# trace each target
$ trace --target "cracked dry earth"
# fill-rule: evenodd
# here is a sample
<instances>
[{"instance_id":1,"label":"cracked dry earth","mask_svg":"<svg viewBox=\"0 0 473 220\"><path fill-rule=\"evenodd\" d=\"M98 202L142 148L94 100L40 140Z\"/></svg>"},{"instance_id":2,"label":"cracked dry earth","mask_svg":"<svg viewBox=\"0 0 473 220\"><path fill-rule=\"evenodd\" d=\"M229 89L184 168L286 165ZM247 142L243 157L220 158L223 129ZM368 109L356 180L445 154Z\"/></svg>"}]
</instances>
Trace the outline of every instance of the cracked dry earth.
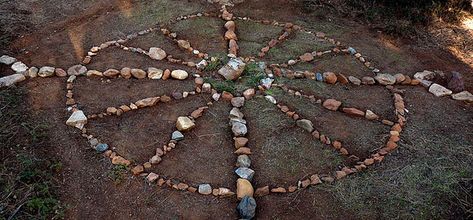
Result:
<instances>
[{"instance_id":1,"label":"cracked dry earth","mask_svg":"<svg viewBox=\"0 0 473 220\"><path fill-rule=\"evenodd\" d=\"M95 36L93 22L84 17L75 19L70 28L38 43L43 56L33 54L17 57L41 68L27 70L28 80L24 83L28 90L32 110L47 114L48 123L58 126L50 131L59 157L66 161L64 197L70 208L67 213L69 218L132 219L167 218L201 219L302 218L354 218L352 211L342 205L341 199L326 189L363 173L389 166L390 156L400 160L405 128L408 142L415 140L417 133L410 125L415 117L422 122L422 105L428 100L454 106L454 111L472 124L471 105L445 97L454 93L437 82L438 72L393 67L399 62L415 65L415 59L397 60L397 58L377 56L379 52L361 53L355 43L340 41L313 25L279 21L273 14L245 9L245 3L219 2L212 3L175 1L163 3L157 23L142 28L141 20L149 21L150 12L148 7L118 4L119 11L96 18L106 31ZM126 168L127 176L118 184L109 179L109 172L117 166ZM62 66L60 58L81 61ZM279 19L291 21L291 11ZM334 35L339 35L335 29L323 27ZM72 43L67 46L59 43L66 38ZM412 71L412 74L393 74L399 71ZM16 43L19 47L30 38ZM395 64L385 67L387 60ZM259 3L249 3L250 8Z\"/></svg>"}]
</instances>

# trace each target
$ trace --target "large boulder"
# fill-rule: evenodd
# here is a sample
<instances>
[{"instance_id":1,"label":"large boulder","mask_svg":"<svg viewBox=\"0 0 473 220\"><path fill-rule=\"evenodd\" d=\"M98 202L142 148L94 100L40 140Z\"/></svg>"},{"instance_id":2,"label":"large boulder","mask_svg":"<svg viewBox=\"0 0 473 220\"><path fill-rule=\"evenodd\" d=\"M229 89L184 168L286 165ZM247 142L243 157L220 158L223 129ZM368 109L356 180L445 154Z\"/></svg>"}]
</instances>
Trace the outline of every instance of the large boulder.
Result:
<instances>
[{"instance_id":1,"label":"large boulder","mask_svg":"<svg viewBox=\"0 0 473 220\"><path fill-rule=\"evenodd\" d=\"M229 62L218 71L219 74L223 76L226 80L234 80L238 79L243 72L245 68L246 65L242 59L238 58L231 58Z\"/></svg>"}]
</instances>

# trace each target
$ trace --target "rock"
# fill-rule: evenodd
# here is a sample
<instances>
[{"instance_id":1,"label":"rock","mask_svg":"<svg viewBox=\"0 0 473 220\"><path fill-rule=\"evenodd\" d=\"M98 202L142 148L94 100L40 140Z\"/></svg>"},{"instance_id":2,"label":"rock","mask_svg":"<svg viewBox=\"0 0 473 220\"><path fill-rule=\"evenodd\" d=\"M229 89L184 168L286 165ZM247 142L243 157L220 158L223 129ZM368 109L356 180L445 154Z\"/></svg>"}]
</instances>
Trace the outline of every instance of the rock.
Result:
<instances>
[{"instance_id":1,"label":"rock","mask_svg":"<svg viewBox=\"0 0 473 220\"><path fill-rule=\"evenodd\" d=\"M234 21L227 21L224 26L227 30L235 31L236 27L235 29L236 26Z\"/></svg>"},{"instance_id":2,"label":"rock","mask_svg":"<svg viewBox=\"0 0 473 220\"><path fill-rule=\"evenodd\" d=\"M272 85L272 84L274 81L274 79L270 78L265 78L260 81L260 85L264 87L266 89L270 89Z\"/></svg>"},{"instance_id":3,"label":"rock","mask_svg":"<svg viewBox=\"0 0 473 220\"><path fill-rule=\"evenodd\" d=\"M323 73L324 81L330 84L335 84L337 81L337 75L335 73L331 72L325 72Z\"/></svg>"},{"instance_id":4,"label":"rock","mask_svg":"<svg viewBox=\"0 0 473 220\"><path fill-rule=\"evenodd\" d=\"M314 56L310 53L306 53L298 58L300 59L300 60L304 62L309 62L313 60L314 58Z\"/></svg>"},{"instance_id":5,"label":"rock","mask_svg":"<svg viewBox=\"0 0 473 220\"><path fill-rule=\"evenodd\" d=\"M322 182L318 175L316 174L315 174L311 176L310 179L310 184L313 185L321 184Z\"/></svg>"},{"instance_id":6,"label":"rock","mask_svg":"<svg viewBox=\"0 0 473 220\"><path fill-rule=\"evenodd\" d=\"M251 149L246 147L242 147L238 149L233 153L240 155L248 155L252 154L251 151Z\"/></svg>"},{"instance_id":7,"label":"rock","mask_svg":"<svg viewBox=\"0 0 473 220\"><path fill-rule=\"evenodd\" d=\"M251 181L255 173L255 171L249 168L245 167L240 167L236 169L235 172L240 178L246 179L250 181Z\"/></svg>"},{"instance_id":8,"label":"rock","mask_svg":"<svg viewBox=\"0 0 473 220\"><path fill-rule=\"evenodd\" d=\"M235 118L239 118L240 119L244 117L243 113L241 113L241 111L237 108L232 108L231 112L230 110L229 118L231 119Z\"/></svg>"},{"instance_id":9,"label":"rock","mask_svg":"<svg viewBox=\"0 0 473 220\"><path fill-rule=\"evenodd\" d=\"M128 79L131 78L132 74L131 73L131 69L127 67L125 67L121 69L120 73L121 77L126 78L124 79Z\"/></svg>"},{"instance_id":10,"label":"rock","mask_svg":"<svg viewBox=\"0 0 473 220\"><path fill-rule=\"evenodd\" d=\"M143 171L144 173L144 167L142 165L139 165L135 166L135 167L131 169L131 171L133 174L134 175L138 175L142 173Z\"/></svg>"},{"instance_id":11,"label":"rock","mask_svg":"<svg viewBox=\"0 0 473 220\"><path fill-rule=\"evenodd\" d=\"M240 199L244 198L246 196L253 197L254 191L252 184L247 180L245 179L239 178L237 181L237 198Z\"/></svg>"},{"instance_id":12,"label":"rock","mask_svg":"<svg viewBox=\"0 0 473 220\"><path fill-rule=\"evenodd\" d=\"M11 69L17 73L23 73L28 70L28 68L24 63L17 61L19 62L15 62L11 67Z\"/></svg>"},{"instance_id":13,"label":"rock","mask_svg":"<svg viewBox=\"0 0 473 220\"><path fill-rule=\"evenodd\" d=\"M41 77L50 77L55 75L55 69L54 67L44 66L39 69L38 76Z\"/></svg>"},{"instance_id":14,"label":"rock","mask_svg":"<svg viewBox=\"0 0 473 220\"><path fill-rule=\"evenodd\" d=\"M175 79L182 80L186 79L188 77L188 73L186 71L182 70L175 70L171 72L171 77Z\"/></svg>"},{"instance_id":15,"label":"rock","mask_svg":"<svg viewBox=\"0 0 473 220\"><path fill-rule=\"evenodd\" d=\"M104 73L103 71L103 75L110 78L117 77L119 74L120 76L120 71L119 71L115 69L110 69L106 70Z\"/></svg>"},{"instance_id":16,"label":"rock","mask_svg":"<svg viewBox=\"0 0 473 220\"><path fill-rule=\"evenodd\" d=\"M229 30L227 31L226 32L224 36L225 40L237 40L237 36L234 31Z\"/></svg>"},{"instance_id":17,"label":"rock","mask_svg":"<svg viewBox=\"0 0 473 220\"><path fill-rule=\"evenodd\" d=\"M147 73L144 70L140 69L131 69L131 75L136 78L139 79L143 79L147 77Z\"/></svg>"},{"instance_id":18,"label":"rock","mask_svg":"<svg viewBox=\"0 0 473 220\"><path fill-rule=\"evenodd\" d=\"M220 187L221 188L215 189L213 191L213 195L221 197L226 197L235 195L235 193L231 192L231 190L226 188Z\"/></svg>"},{"instance_id":19,"label":"rock","mask_svg":"<svg viewBox=\"0 0 473 220\"><path fill-rule=\"evenodd\" d=\"M231 98L232 100L234 96L229 92L225 91L223 91L221 96L223 100L231 101Z\"/></svg>"},{"instance_id":20,"label":"rock","mask_svg":"<svg viewBox=\"0 0 473 220\"><path fill-rule=\"evenodd\" d=\"M99 71L95 70L89 70L86 72L86 76L88 77L95 76L102 77L103 75L103 73Z\"/></svg>"},{"instance_id":21,"label":"rock","mask_svg":"<svg viewBox=\"0 0 473 220\"><path fill-rule=\"evenodd\" d=\"M323 106L328 109L333 111L337 111L341 104L342 104L341 102L334 99L328 99L323 102Z\"/></svg>"},{"instance_id":22,"label":"rock","mask_svg":"<svg viewBox=\"0 0 473 220\"><path fill-rule=\"evenodd\" d=\"M131 162L120 156L116 156L112 158L112 164L117 165L121 165L128 166L132 163Z\"/></svg>"},{"instance_id":23,"label":"rock","mask_svg":"<svg viewBox=\"0 0 473 220\"><path fill-rule=\"evenodd\" d=\"M267 95L266 94L265 99L274 104L278 103L277 102L275 98L269 95Z\"/></svg>"},{"instance_id":24,"label":"rock","mask_svg":"<svg viewBox=\"0 0 473 220\"><path fill-rule=\"evenodd\" d=\"M55 71L55 75L59 77L65 77L67 76L67 72L64 70L60 68L56 68Z\"/></svg>"},{"instance_id":25,"label":"rock","mask_svg":"<svg viewBox=\"0 0 473 220\"><path fill-rule=\"evenodd\" d=\"M77 77L73 75L71 76L69 76L68 80L67 78L67 83L73 83L76 79Z\"/></svg>"},{"instance_id":26,"label":"rock","mask_svg":"<svg viewBox=\"0 0 473 220\"><path fill-rule=\"evenodd\" d=\"M72 113L72 114L66 122L66 125L72 126L77 128L79 129L83 129L83 128L87 122L87 118L83 112L84 111L79 110Z\"/></svg>"},{"instance_id":27,"label":"rock","mask_svg":"<svg viewBox=\"0 0 473 220\"><path fill-rule=\"evenodd\" d=\"M87 68L85 66L81 65L73 65L75 66L71 66L67 71L68 75L70 76L75 75L73 76L86 75L87 71Z\"/></svg>"},{"instance_id":28,"label":"rock","mask_svg":"<svg viewBox=\"0 0 473 220\"><path fill-rule=\"evenodd\" d=\"M392 85L396 83L396 78L393 76L389 74L378 74L375 78L375 79L379 84L384 85Z\"/></svg>"},{"instance_id":29,"label":"rock","mask_svg":"<svg viewBox=\"0 0 473 220\"><path fill-rule=\"evenodd\" d=\"M17 73L18 74L14 74L3 77L0 78L0 88L3 87L7 87L15 84L22 81L26 80L26 78L23 74Z\"/></svg>"},{"instance_id":30,"label":"rock","mask_svg":"<svg viewBox=\"0 0 473 220\"><path fill-rule=\"evenodd\" d=\"M245 124L238 122L234 122L236 123L233 123L232 127L232 131L234 135L238 137L239 136L245 136L247 132L247 128Z\"/></svg>"},{"instance_id":31,"label":"rock","mask_svg":"<svg viewBox=\"0 0 473 220\"><path fill-rule=\"evenodd\" d=\"M219 70L218 73L223 76L226 80L234 80L238 79L243 72L245 68L246 65L242 59L238 58L231 58L228 63Z\"/></svg>"},{"instance_id":32,"label":"rock","mask_svg":"<svg viewBox=\"0 0 473 220\"><path fill-rule=\"evenodd\" d=\"M2 55L0 58L0 63L7 65L10 65L18 61L17 60L17 59L13 57L11 57L7 55Z\"/></svg>"},{"instance_id":33,"label":"rock","mask_svg":"<svg viewBox=\"0 0 473 220\"><path fill-rule=\"evenodd\" d=\"M237 208L238 214L239 212L240 219L252 219L255 217L257 204L256 205L256 200L252 197L248 196L244 196L238 205Z\"/></svg>"},{"instance_id":34,"label":"rock","mask_svg":"<svg viewBox=\"0 0 473 220\"><path fill-rule=\"evenodd\" d=\"M205 195L210 195L212 192L212 187L208 184L200 184L198 188L199 195L200 194Z\"/></svg>"},{"instance_id":35,"label":"rock","mask_svg":"<svg viewBox=\"0 0 473 220\"><path fill-rule=\"evenodd\" d=\"M414 79L421 80L427 80L431 81L435 79L435 73L430 71L425 70L422 72L418 72L414 75Z\"/></svg>"},{"instance_id":36,"label":"rock","mask_svg":"<svg viewBox=\"0 0 473 220\"><path fill-rule=\"evenodd\" d=\"M169 79L170 75L171 75L171 71L168 69L166 69L163 74L163 75L162 79L165 80Z\"/></svg>"},{"instance_id":37,"label":"rock","mask_svg":"<svg viewBox=\"0 0 473 220\"><path fill-rule=\"evenodd\" d=\"M402 74L395 74L394 76L396 79L396 83L401 83L405 81L406 79L406 77Z\"/></svg>"},{"instance_id":38,"label":"rock","mask_svg":"<svg viewBox=\"0 0 473 220\"><path fill-rule=\"evenodd\" d=\"M243 106L245 102L245 98L243 97L235 97L231 99L231 104L234 106L232 107L236 107L239 108Z\"/></svg>"},{"instance_id":39,"label":"rock","mask_svg":"<svg viewBox=\"0 0 473 220\"><path fill-rule=\"evenodd\" d=\"M245 99L249 100L250 99L255 95L255 89L251 88L249 89L248 89L243 92L243 97L244 95Z\"/></svg>"},{"instance_id":40,"label":"rock","mask_svg":"<svg viewBox=\"0 0 473 220\"><path fill-rule=\"evenodd\" d=\"M261 187L257 189L256 190L254 194L256 197L260 197L265 196L270 194L270 191L269 186L263 186L265 187Z\"/></svg>"},{"instance_id":41,"label":"rock","mask_svg":"<svg viewBox=\"0 0 473 220\"><path fill-rule=\"evenodd\" d=\"M380 117L374 113L370 110L366 110L365 118L369 120L376 120Z\"/></svg>"},{"instance_id":42,"label":"rock","mask_svg":"<svg viewBox=\"0 0 473 220\"><path fill-rule=\"evenodd\" d=\"M161 79L163 75L164 71L163 70L151 67L149 68L148 69L148 78L153 79Z\"/></svg>"},{"instance_id":43,"label":"rock","mask_svg":"<svg viewBox=\"0 0 473 220\"><path fill-rule=\"evenodd\" d=\"M297 126L298 126L309 132L311 132L315 129L313 127L313 123L309 120L305 119L301 119L296 122Z\"/></svg>"},{"instance_id":44,"label":"rock","mask_svg":"<svg viewBox=\"0 0 473 220\"><path fill-rule=\"evenodd\" d=\"M358 109L354 108L343 108L342 111L348 114L353 116L364 117L365 115L366 114L362 111Z\"/></svg>"},{"instance_id":45,"label":"rock","mask_svg":"<svg viewBox=\"0 0 473 220\"><path fill-rule=\"evenodd\" d=\"M183 116L179 117L178 118L176 124L177 129L180 131L187 131L195 127L195 124L189 117Z\"/></svg>"},{"instance_id":46,"label":"rock","mask_svg":"<svg viewBox=\"0 0 473 220\"><path fill-rule=\"evenodd\" d=\"M150 158L149 162L152 164L159 164L162 160L162 158L158 155L154 155L154 156Z\"/></svg>"},{"instance_id":47,"label":"rock","mask_svg":"<svg viewBox=\"0 0 473 220\"><path fill-rule=\"evenodd\" d=\"M160 48L152 47L149 49L148 56L151 58L157 60L163 60L167 56L166 52L162 49Z\"/></svg>"},{"instance_id":48,"label":"rock","mask_svg":"<svg viewBox=\"0 0 473 220\"><path fill-rule=\"evenodd\" d=\"M156 182L159 177L159 175L151 172L151 173L148 174L146 178L146 179L149 183L153 183Z\"/></svg>"},{"instance_id":49,"label":"rock","mask_svg":"<svg viewBox=\"0 0 473 220\"><path fill-rule=\"evenodd\" d=\"M235 55L235 57L239 49L239 47L236 41L232 39L232 40L229 41L229 45L228 48L229 48L228 50L229 54Z\"/></svg>"},{"instance_id":50,"label":"rock","mask_svg":"<svg viewBox=\"0 0 473 220\"><path fill-rule=\"evenodd\" d=\"M420 84L426 88L428 88L434 83L432 81L424 80L420 80Z\"/></svg>"},{"instance_id":51,"label":"rock","mask_svg":"<svg viewBox=\"0 0 473 220\"><path fill-rule=\"evenodd\" d=\"M351 55L355 55L357 53L355 49L351 47L350 47L347 49L348 51Z\"/></svg>"},{"instance_id":52,"label":"rock","mask_svg":"<svg viewBox=\"0 0 473 220\"><path fill-rule=\"evenodd\" d=\"M339 83L340 82L342 84L347 84L349 82L346 76L340 73L340 74L337 75L337 79Z\"/></svg>"},{"instance_id":53,"label":"rock","mask_svg":"<svg viewBox=\"0 0 473 220\"><path fill-rule=\"evenodd\" d=\"M429 91L430 92L436 96L439 97L449 95L453 94L452 93L452 91L438 84L435 83L430 86Z\"/></svg>"},{"instance_id":54,"label":"rock","mask_svg":"<svg viewBox=\"0 0 473 220\"><path fill-rule=\"evenodd\" d=\"M281 187L279 187L271 189L271 192L276 193L286 193L287 192L285 188Z\"/></svg>"},{"instance_id":55,"label":"rock","mask_svg":"<svg viewBox=\"0 0 473 220\"><path fill-rule=\"evenodd\" d=\"M202 92L205 93L211 93L212 91L212 87L210 83L204 83L202 86Z\"/></svg>"},{"instance_id":56,"label":"rock","mask_svg":"<svg viewBox=\"0 0 473 220\"><path fill-rule=\"evenodd\" d=\"M316 75L316 80L321 82L324 81L323 75L321 73L317 72Z\"/></svg>"},{"instance_id":57,"label":"rock","mask_svg":"<svg viewBox=\"0 0 473 220\"><path fill-rule=\"evenodd\" d=\"M348 79L351 83L357 85L361 85L361 80L353 76L349 76Z\"/></svg>"},{"instance_id":58,"label":"rock","mask_svg":"<svg viewBox=\"0 0 473 220\"><path fill-rule=\"evenodd\" d=\"M28 69L28 76L31 78L33 78L37 77L39 70L39 69L35 67L32 67Z\"/></svg>"},{"instance_id":59,"label":"rock","mask_svg":"<svg viewBox=\"0 0 473 220\"><path fill-rule=\"evenodd\" d=\"M208 66L208 62L205 60L201 60L200 62L196 64L196 67L200 70L204 70L206 66L207 67Z\"/></svg>"},{"instance_id":60,"label":"rock","mask_svg":"<svg viewBox=\"0 0 473 220\"><path fill-rule=\"evenodd\" d=\"M172 134L172 140L180 141L184 139L184 135L179 131L174 131Z\"/></svg>"},{"instance_id":61,"label":"rock","mask_svg":"<svg viewBox=\"0 0 473 220\"><path fill-rule=\"evenodd\" d=\"M241 168L244 167L249 168L251 165L251 158L250 160L249 156L245 155L239 155L237 159L237 161L236 166Z\"/></svg>"},{"instance_id":62,"label":"rock","mask_svg":"<svg viewBox=\"0 0 473 220\"><path fill-rule=\"evenodd\" d=\"M362 83L366 85L371 85L375 84L375 80L374 78L365 76L366 77L362 77Z\"/></svg>"},{"instance_id":63,"label":"rock","mask_svg":"<svg viewBox=\"0 0 473 220\"><path fill-rule=\"evenodd\" d=\"M466 91L465 91L455 94L452 95L452 98L456 100L462 101L473 102L473 96L470 92Z\"/></svg>"},{"instance_id":64,"label":"rock","mask_svg":"<svg viewBox=\"0 0 473 220\"><path fill-rule=\"evenodd\" d=\"M138 108L141 108L148 107L156 105L160 98L161 97L150 97L152 98L148 98L137 101L135 104Z\"/></svg>"},{"instance_id":65,"label":"rock","mask_svg":"<svg viewBox=\"0 0 473 220\"><path fill-rule=\"evenodd\" d=\"M200 117L202 116L205 109L207 109L206 107L202 107L200 108L199 108L195 110L191 113L191 117L195 119Z\"/></svg>"},{"instance_id":66,"label":"rock","mask_svg":"<svg viewBox=\"0 0 473 220\"><path fill-rule=\"evenodd\" d=\"M98 143L95 147L95 150L99 151L97 152L103 153L109 149L109 146L107 144L101 143L99 145Z\"/></svg>"},{"instance_id":67,"label":"rock","mask_svg":"<svg viewBox=\"0 0 473 220\"><path fill-rule=\"evenodd\" d=\"M447 87L453 92L458 93L464 90L464 81L460 73L456 72L452 72L452 76L449 82Z\"/></svg>"},{"instance_id":68,"label":"rock","mask_svg":"<svg viewBox=\"0 0 473 220\"><path fill-rule=\"evenodd\" d=\"M248 143L248 139L243 137L237 137L233 138L234 140L234 144L236 149L241 148L239 147L243 147Z\"/></svg>"},{"instance_id":69,"label":"rock","mask_svg":"<svg viewBox=\"0 0 473 220\"><path fill-rule=\"evenodd\" d=\"M189 50L191 47L190 43L188 41L184 40L178 40L178 46L184 49Z\"/></svg>"}]
</instances>

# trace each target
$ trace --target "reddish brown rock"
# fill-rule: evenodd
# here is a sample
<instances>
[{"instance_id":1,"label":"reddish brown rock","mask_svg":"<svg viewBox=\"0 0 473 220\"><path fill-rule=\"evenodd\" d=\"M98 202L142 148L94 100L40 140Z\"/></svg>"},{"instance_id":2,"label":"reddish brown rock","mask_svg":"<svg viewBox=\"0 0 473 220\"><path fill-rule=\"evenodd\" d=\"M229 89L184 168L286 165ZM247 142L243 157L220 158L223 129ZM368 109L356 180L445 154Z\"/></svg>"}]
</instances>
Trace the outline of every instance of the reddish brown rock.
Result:
<instances>
[{"instance_id":1,"label":"reddish brown rock","mask_svg":"<svg viewBox=\"0 0 473 220\"><path fill-rule=\"evenodd\" d=\"M295 186L289 186L288 191L288 192L292 193L296 191L297 189L297 187Z\"/></svg>"},{"instance_id":2,"label":"reddish brown rock","mask_svg":"<svg viewBox=\"0 0 473 220\"><path fill-rule=\"evenodd\" d=\"M247 142L248 144L248 139L243 137L235 137L234 140L234 144L236 149L238 149L242 147L246 146Z\"/></svg>"},{"instance_id":3,"label":"reddish brown rock","mask_svg":"<svg viewBox=\"0 0 473 220\"><path fill-rule=\"evenodd\" d=\"M340 73L340 74L337 75L337 79L339 83L340 82L342 84L348 84L349 81L347 77L344 75Z\"/></svg>"},{"instance_id":4,"label":"reddish brown rock","mask_svg":"<svg viewBox=\"0 0 473 220\"><path fill-rule=\"evenodd\" d=\"M369 166L373 164L374 164L374 159L370 158L366 159L365 159L363 163L365 164L363 165Z\"/></svg>"},{"instance_id":5,"label":"reddish brown rock","mask_svg":"<svg viewBox=\"0 0 473 220\"><path fill-rule=\"evenodd\" d=\"M335 73L331 72L325 72L324 74L323 72L324 81L330 84L335 84L337 81L337 75Z\"/></svg>"},{"instance_id":6,"label":"reddish brown rock","mask_svg":"<svg viewBox=\"0 0 473 220\"><path fill-rule=\"evenodd\" d=\"M237 149L234 153L240 155L242 154L249 155L251 154L251 149L246 147L241 147Z\"/></svg>"},{"instance_id":7,"label":"reddish brown rock","mask_svg":"<svg viewBox=\"0 0 473 220\"><path fill-rule=\"evenodd\" d=\"M305 54L300 56L299 59L304 62L309 62L313 60L314 60L314 56L310 53L305 53Z\"/></svg>"},{"instance_id":8,"label":"reddish brown rock","mask_svg":"<svg viewBox=\"0 0 473 220\"><path fill-rule=\"evenodd\" d=\"M269 186L263 186L265 187L261 187L257 189L256 190L254 194L255 197L260 197L265 196L270 194Z\"/></svg>"},{"instance_id":9,"label":"reddish brown rock","mask_svg":"<svg viewBox=\"0 0 473 220\"><path fill-rule=\"evenodd\" d=\"M138 175L142 173L143 171L144 173L144 167L142 165L139 165L135 166L133 169L132 167L131 173L132 171L133 175Z\"/></svg>"},{"instance_id":10,"label":"reddish brown rock","mask_svg":"<svg viewBox=\"0 0 473 220\"><path fill-rule=\"evenodd\" d=\"M316 174L315 174L311 176L310 179L310 184L313 185L321 184L322 182L318 175Z\"/></svg>"},{"instance_id":11,"label":"reddish brown rock","mask_svg":"<svg viewBox=\"0 0 473 220\"><path fill-rule=\"evenodd\" d=\"M365 112L362 111L358 109L354 108L343 108L342 111L350 115L359 117L363 117L365 116Z\"/></svg>"},{"instance_id":12,"label":"reddish brown rock","mask_svg":"<svg viewBox=\"0 0 473 220\"><path fill-rule=\"evenodd\" d=\"M276 193L286 193L287 192L285 188L281 187L279 187L271 189L271 192Z\"/></svg>"},{"instance_id":13,"label":"reddish brown rock","mask_svg":"<svg viewBox=\"0 0 473 220\"><path fill-rule=\"evenodd\" d=\"M328 109L333 111L337 111L341 104L342 104L341 102L334 99L328 99L323 102L323 106Z\"/></svg>"}]
</instances>

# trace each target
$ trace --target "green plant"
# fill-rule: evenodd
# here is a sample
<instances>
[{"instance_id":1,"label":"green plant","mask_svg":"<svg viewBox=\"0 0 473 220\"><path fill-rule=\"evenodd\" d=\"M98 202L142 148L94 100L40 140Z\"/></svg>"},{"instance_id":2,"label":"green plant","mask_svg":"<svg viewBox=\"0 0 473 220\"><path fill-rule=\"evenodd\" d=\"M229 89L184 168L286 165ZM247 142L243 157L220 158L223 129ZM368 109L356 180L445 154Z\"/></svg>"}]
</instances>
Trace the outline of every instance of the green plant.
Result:
<instances>
[{"instance_id":1,"label":"green plant","mask_svg":"<svg viewBox=\"0 0 473 220\"><path fill-rule=\"evenodd\" d=\"M233 94L234 93L236 92L236 86L234 81L227 80L225 81L216 80L211 78L204 78L204 82L209 83L210 83L215 90L219 92L221 92L225 91Z\"/></svg>"},{"instance_id":2,"label":"green plant","mask_svg":"<svg viewBox=\"0 0 473 220\"><path fill-rule=\"evenodd\" d=\"M109 171L108 176L114 183L118 185L119 184L124 180L125 175L128 170L128 167L124 165L116 165Z\"/></svg>"}]
</instances>

